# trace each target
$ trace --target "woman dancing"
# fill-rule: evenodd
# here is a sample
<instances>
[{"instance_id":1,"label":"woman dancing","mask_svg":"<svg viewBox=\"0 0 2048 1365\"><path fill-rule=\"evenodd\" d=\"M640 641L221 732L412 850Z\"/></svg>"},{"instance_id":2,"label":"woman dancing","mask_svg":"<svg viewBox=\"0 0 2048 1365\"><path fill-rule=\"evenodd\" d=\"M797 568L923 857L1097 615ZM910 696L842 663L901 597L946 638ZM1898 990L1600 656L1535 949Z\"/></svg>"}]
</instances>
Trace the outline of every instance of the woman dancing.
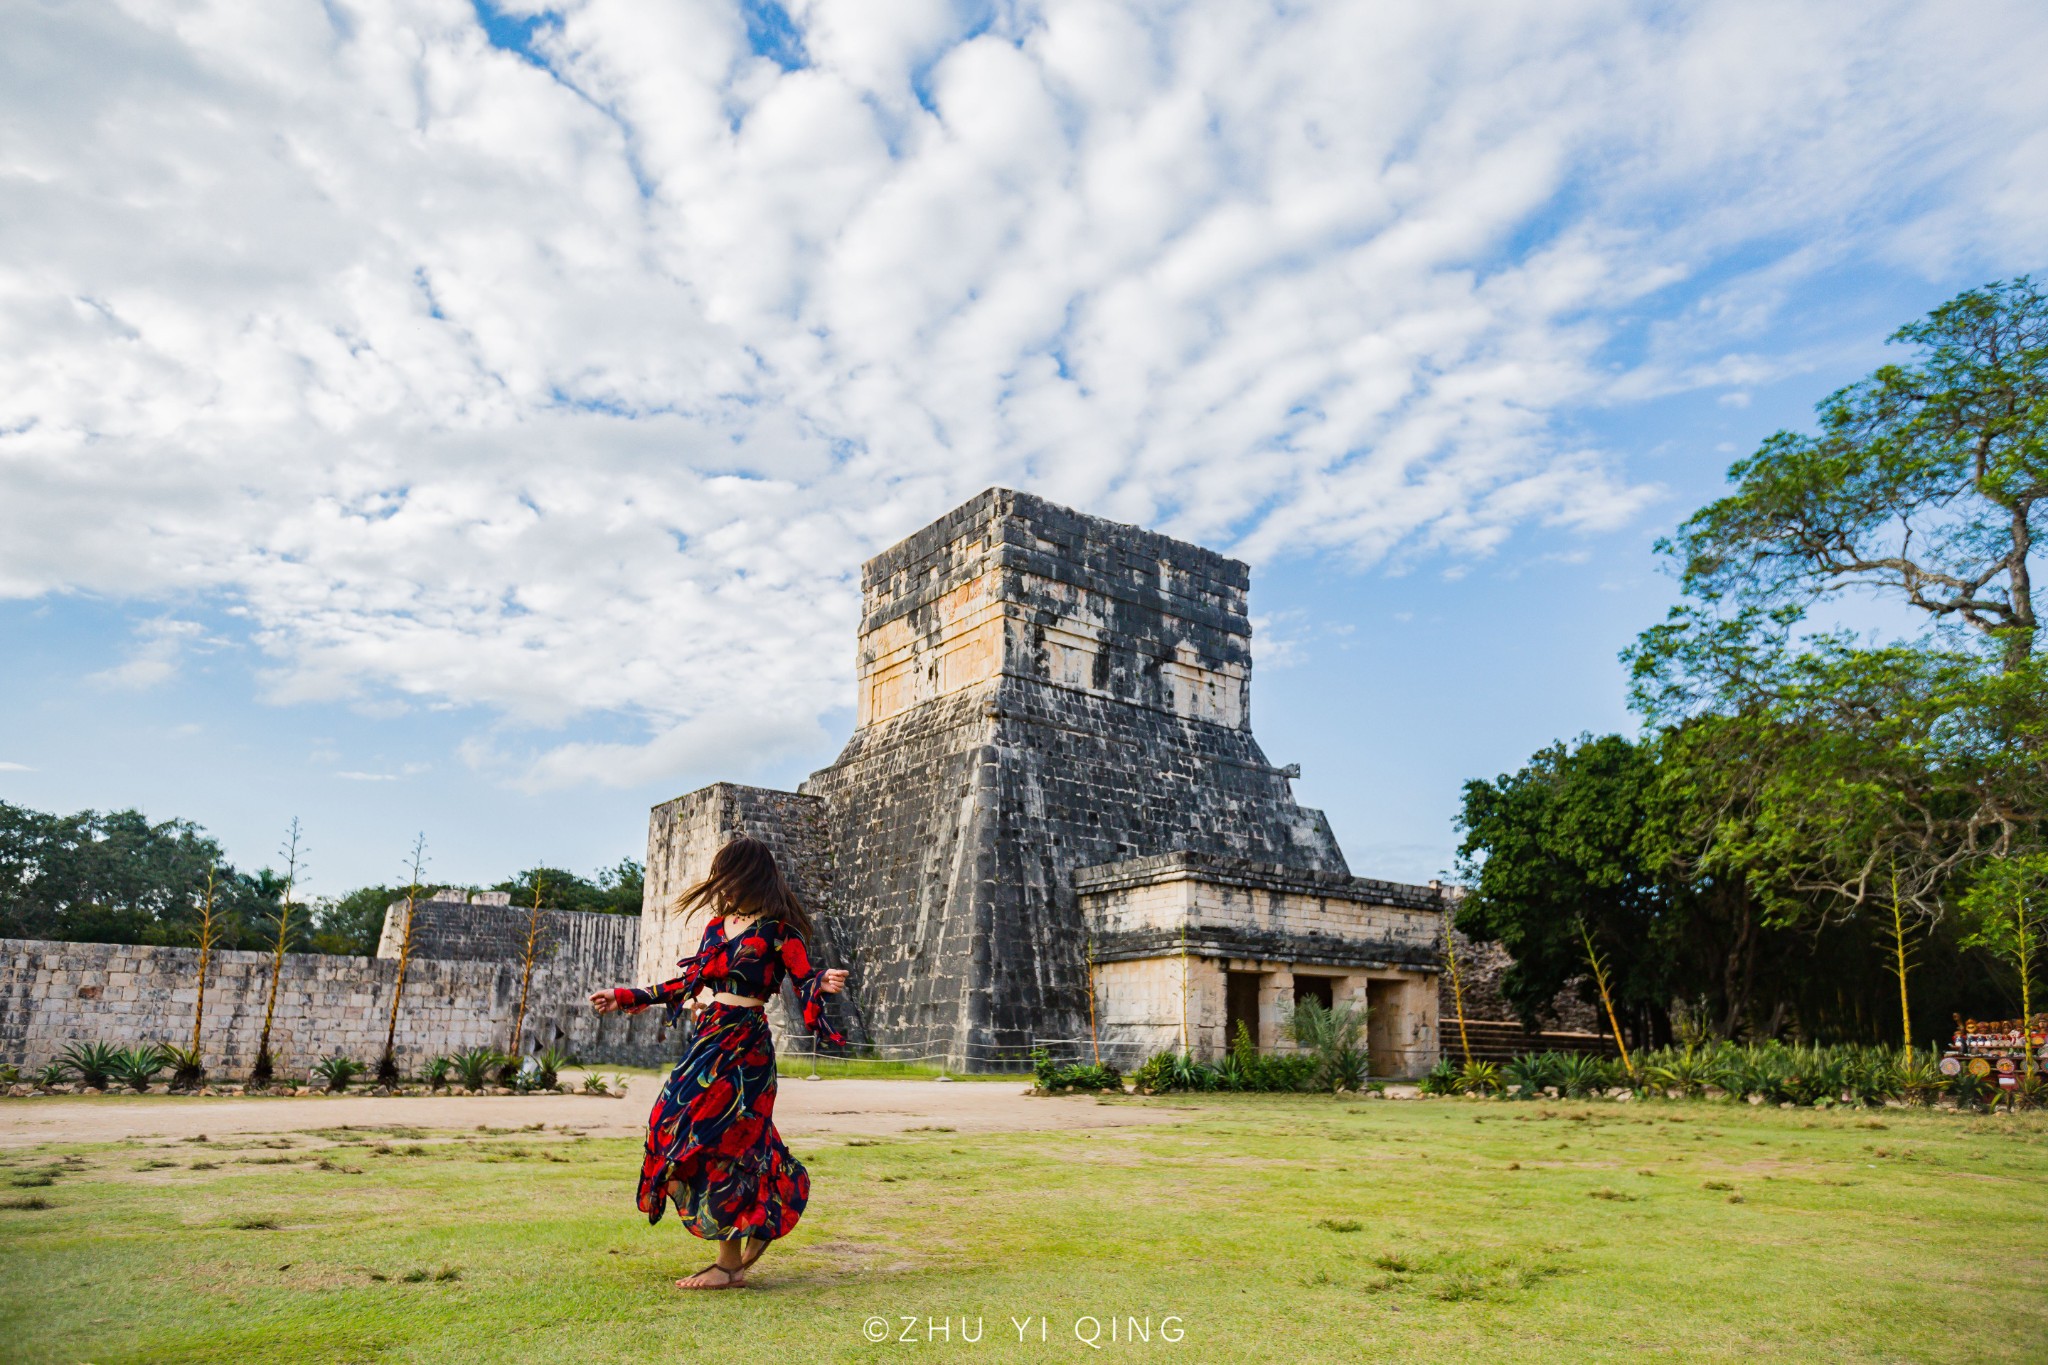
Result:
<instances>
[{"instance_id":1,"label":"woman dancing","mask_svg":"<svg viewBox=\"0 0 2048 1365\"><path fill-rule=\"evenodd\" d=\"M809 1174L783 1143L771 1119L777 1087L776 1058L764 1010L786 973L793 983L806 1026L827 1044L845 1041L825 1020L821 996L843 989L845 970L814 970L805 945L813 925L787 884L767 843L741 836L719 848L706 879L679 896L675 908L684 915L705 907L712 911L697 952L679 963L683 974L654 986L612 988L589 997L597 1013L636 1012L660 1003L672 1023L702 991L711 993L686 1050L652 1108L637 1204L652 1224L661 1220L671 1199L690 1232L717 1243L716 1261L675 1284L682 1289L737 1289L773 1239L789 1234L809 1199Z\"/></svg>"}]
</instances>

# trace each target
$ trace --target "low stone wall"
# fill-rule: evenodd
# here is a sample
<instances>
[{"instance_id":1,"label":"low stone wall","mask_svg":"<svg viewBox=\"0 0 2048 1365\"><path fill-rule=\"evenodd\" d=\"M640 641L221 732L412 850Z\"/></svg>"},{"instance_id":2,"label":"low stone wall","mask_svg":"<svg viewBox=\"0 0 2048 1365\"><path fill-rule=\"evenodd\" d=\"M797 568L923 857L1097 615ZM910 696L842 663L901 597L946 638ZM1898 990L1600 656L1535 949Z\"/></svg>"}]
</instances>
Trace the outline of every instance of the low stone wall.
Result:
<instances>
[{"instance_id":1,"label":"low stone wall","mask_svg":"<svg viewBox=\"0 0 2048 1365\"><path fill-rule=\"evenodd\" d=\"M0 939L0 1059L33 1070L75 1043L96 1041L125 1046L152 1042L189 1043L198 977L198 953L194 949ZM397 973L396 961L339 955L287 954L279 980L271 1046L281 1074L301 1074L319 1059L339 1052L373 1064L383 1050ZM400 1068L411 1072L431 1058L474 1046L507 1048L520 993L517 964L415 959L408 968L394 1048ZM664 1037L656 1014L598 1017L588 1009L587 992L611 983L543 966L536 968L529 994L523 1042L527 1048L559 1047L592 1064L662 1065L681 1044L673 1032ZM255 1060L270 982L270 955L256 952L217 952L209 968L202 1048L209 1069L226 1078L245 1075Z\"/></svg>"},{"instance_id":2,"label":"low stone wall","mask_svg":"<svg viewBox=\"0 0 2048 1365\"><path fill-rule=\"evenodd\" d=\"M414 903L414 959L459 960L518 963L523 960L533 917L531 910L501 903L502 893L479 893L494 899L463 902L445 893ZM637 915L541 910L535 962L552 963L559 969L577 963L595 980L620 984L638 984L640 919ZM399 956L405 930L405 903L400 901L388 906L376 956L390 960Z\"/></svg>"},{"instance_id":3,"label":"low stone wall","mask_svg":"<svg viewBox=\"0 0 2048 1365\"><path fill-rule=\"evenodd\" d=\"M1458 990L1463 994L1463 1013L1468 1020L1513 1021L1520 1016L1501 992L1501 980L1513 959L1499 942L1476 942L1453 930L1459 966ZM1579 997L1577 980L1556 995L1538 1022L1550 1030L1596 1034L1605 1032L1606 1022L1599 1008ZM1439 979L1441 1017L1448 1023L1458 1012L1450 975L1447 971Z\"/></svg>"}]
</instances>

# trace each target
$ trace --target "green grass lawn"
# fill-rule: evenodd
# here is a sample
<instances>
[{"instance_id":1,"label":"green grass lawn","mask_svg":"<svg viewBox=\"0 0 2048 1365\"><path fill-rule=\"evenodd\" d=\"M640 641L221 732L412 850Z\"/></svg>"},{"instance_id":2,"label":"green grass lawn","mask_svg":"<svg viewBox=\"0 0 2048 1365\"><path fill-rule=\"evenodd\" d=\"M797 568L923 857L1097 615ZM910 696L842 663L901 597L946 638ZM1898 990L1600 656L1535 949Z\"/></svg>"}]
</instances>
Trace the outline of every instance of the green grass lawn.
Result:
<instances>
[{"instance_id":1,"label":"green grass lawn","mask_svg":"<svg viewBox=\"0 0 2048 1365\"><path fill-rule=\"evenodd\" d=\"M2048 1124L2043 1118L1787 1111L1710 1104L1412 1103L1247 1096L1112 1102L1187 1105L1192 1118L1175 1126L974 1136L933 1129L881 1140L836 1138L797 1143L816 1180L811 1213L744 1292L683 1296L668 1281L709 1258L672 1220L650 1229L631 1207L637 1144L558 1131L326 1131L230 1141L57 1147L0 1154L0 1357L10 1361L292 1361L1051 1360L1176 1357L1207 1361L2048 1360ZM1151 1341L1125 1341L1125 1319L1150 1317ZM1073 1339L1083 1318L1098 1322L1099 1351ZM863 1341L868 1319L886 1319L891 1341ZM928 1341L943 1317L952 1340Z\"/></svg>"},{"instance_id":2,"label":"green grass lawn","mask_svg":"<svg viewBox=\"0 0 2048 1365\"><path fill-rule=\"evenodd\" d=\"M958 1081L994 1082L1028 1086L1033 1083L1028 1065L1010 1073L963 1073L945 1069L934 1063L865 1058L817 1057L778 1055L778 1076L802 1078L815 1074L822 1078L895 1079L934 1079L945 1073Z\"/></svg>"}]
</instances>

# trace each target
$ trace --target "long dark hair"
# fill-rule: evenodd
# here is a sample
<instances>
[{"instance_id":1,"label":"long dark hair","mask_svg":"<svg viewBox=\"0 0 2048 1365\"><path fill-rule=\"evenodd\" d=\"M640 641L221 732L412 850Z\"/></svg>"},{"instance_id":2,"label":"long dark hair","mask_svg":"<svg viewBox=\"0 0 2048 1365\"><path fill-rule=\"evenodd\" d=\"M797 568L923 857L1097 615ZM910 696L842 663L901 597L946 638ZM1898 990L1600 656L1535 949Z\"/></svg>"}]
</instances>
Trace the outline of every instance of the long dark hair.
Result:
<instances>
[{"instance_id":1,"label":"long dark hair","mask_svg":"<svg viewBox=\"0 0 2048 1365\"><path fill-rule=\"evenodd\" d=\"M749 836L739 836L724 844L714 856L708 876L676 897L675 909L686 917L700 908L709 908L715 913L730 916L758 915L763 920L782 920L809 938L814 929L809 915L788 884L768 843Z\"/></svg>"}]
</instances>

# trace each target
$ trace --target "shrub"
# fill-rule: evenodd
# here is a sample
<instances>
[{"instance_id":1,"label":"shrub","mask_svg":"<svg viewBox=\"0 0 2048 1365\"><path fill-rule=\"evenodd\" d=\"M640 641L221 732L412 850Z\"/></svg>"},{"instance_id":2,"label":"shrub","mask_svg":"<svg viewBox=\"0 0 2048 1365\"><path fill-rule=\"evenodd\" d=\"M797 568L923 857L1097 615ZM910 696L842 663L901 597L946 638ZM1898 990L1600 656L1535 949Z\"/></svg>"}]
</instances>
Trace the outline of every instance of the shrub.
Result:
<instances>
[{"instance_id":1,"label":"shrub","mask_svg":"<svg viewBox=\"0 0 2048 1365\"><path fill-rule=\"evenodd\" d=\"M142 1045L133 1048L115 1049L108 1076L142 1093L170 1063L157 1045Z\"/></svg>"},{"instance_id":2,"label":"shrub","mask_svg":"<svg viewBox=\"0 0 2048 1365\"><path fill-rule=\"evenodd\" d=\"M199 1049L185 1048L165 1044L159 1046L159 1051L173 1072L171 1082L172 1088L189 1089L202 1083L207 1075Z\"/></svg>"},{"instance_id":3,"label":"shrub","mask_svg":"<svg viewBox=\"0 0 2048 1365\"><path fill-rule=\"evenodd\" d=\"M422 1073L423 1078L432 1090L444 1089L449 1083L450 1076L454 1069L454 1063L451 1058L443 1056L434 1058L427 1063Z\"/></svg>"},{"instance_id":4,"label":"shrub","mask_svg":"<svg viewBox=\"0 0 2048 1365\"><path fill-rule=\"evenodd\" d=\"M10 1086L20 1083L21 1075L18 1066L11 1064L0 1064L0 1086Z\"/></svg>"},{"instance_id":5,"label":"shrub","mask_svg":"<svg viewBox=\"0 0 2048 1365\"><path fill-rule=\"evenodd\" d=\"M80 1077L81 1083L90 1088L104 1089L112 1078L115 1069L121 1061L122 1050L109 1044L94 1042L73 1045L60 1055L59 1062Z\"/></svg>"},{"instance_id":6,"label":"shrub","mask_svg":"<svg viewBox=\"0 0 2048 1365\"><path fill-rule=\"evenodd\" d=\"M1312 997L1298 1002L1283 1021L1283 1030L1315 1058L1312 1080L1317 1089L1332 1090L1361 1088L1368 1071L1368 1055L1361 1044L1367 1028L1368 1012L1348 1001L1329 1009Z\"/></svg>"},{"instance_id":7,"label":"shrub","mask_svg":"<svg viewBox=\"0 0 2048 1365\"><path fill-rule=\"evenodd\" d=\"M492 1049L479 1046L456 1053L450 1060L465 1089L474 1092L484 1087L490 1081L492 1072L504 1066L507 1059Z\"/></svg>"},{"instance_id":8,"label":"shrub","mask_svg":"<svg viewBox=\"0 0 2048 1365\"><path fill-rule=\"evenodd\" d=\"M67 1082L74 1073L69 1065L61 1061L52 1061L35 1073L33 1083L39 1087L50 1088Z\"/></svg>"},{"instance_id":9,"label":"shrub","mask_svg":"<svg viewBox=\"0 0 2048 1365\"><path fill-rule=\"evenodd\" d=\"M593 1071L585 1075L582 1082L582 1090L586 1093L598 1095L609 1094L609 1087L604 1077Z\"/></svg>"},{"instance_id":10,"label":"shrub","mask_svg":"<svg viewBox=\"0 0 2048 1365\"><path fill-rule=\"evenodd\" d=\"M1037 1089L1044 1093L1063 1093L1069 1091L1123 1091L1123 1079L1117 1068L1107 1064L1060 1064L1042 1050L1034 1054L1034 1073Z\"/></svg>"},{"instance_id":11,"label":"shrub","mask_svg":"<svg viewBox=\"0 0 2048 1365\"><path fill-rule=\"evenodd\" d=\"M327 1090L337 1093L345 1091L353 1080L368 1069L364 1064L341 1054L336 1054L322 1060L312 1068L312 1078L325 1083Z\"/></svg>"}]
</instances>

